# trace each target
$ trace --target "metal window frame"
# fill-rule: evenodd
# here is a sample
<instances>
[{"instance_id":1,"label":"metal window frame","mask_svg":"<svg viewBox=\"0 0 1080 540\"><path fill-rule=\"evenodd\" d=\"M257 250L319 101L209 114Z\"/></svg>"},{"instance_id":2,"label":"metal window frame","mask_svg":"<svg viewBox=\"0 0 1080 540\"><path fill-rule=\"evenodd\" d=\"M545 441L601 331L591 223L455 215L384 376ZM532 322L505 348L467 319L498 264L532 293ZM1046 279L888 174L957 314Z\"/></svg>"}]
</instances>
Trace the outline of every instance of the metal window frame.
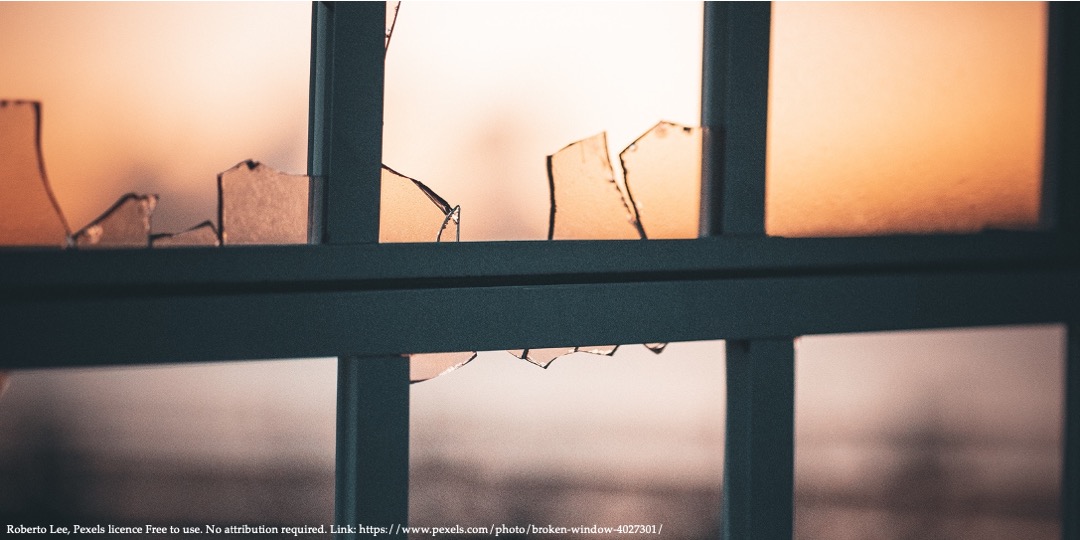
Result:
<instances>
[{"instance_id":1,"label":"metal window frame","mask_svg":"<svg viewBox=\"0 0 1080 540\"><path fill-rule=\"evenodd\" d=\"M1043 231L951 235L787 239L764 236L764 168L770 14L769 3L707 3L705 7L703 237L696 240L513 242L381 245L377 243L382 110L384 3L315 3L313 10L309 172L324 179L321 203L312 208L322 230L322 245L119 251L0 250L0 367L15 368L196 362L218 360L339 356L337 523L406 523L408 502L408 372L401 353L712 339L728 339L728 409L723 518L725 538L778 538L792 535L793 423L793 337L808 334L1060 322L1069 326L1062 509L1080 507L1080 226L1080 152L1080 110L1080 9L1070 4L1050 3ZM1080 540L1080 516L1063 511L1063 538Z\"/></svg>"}]
</instances>

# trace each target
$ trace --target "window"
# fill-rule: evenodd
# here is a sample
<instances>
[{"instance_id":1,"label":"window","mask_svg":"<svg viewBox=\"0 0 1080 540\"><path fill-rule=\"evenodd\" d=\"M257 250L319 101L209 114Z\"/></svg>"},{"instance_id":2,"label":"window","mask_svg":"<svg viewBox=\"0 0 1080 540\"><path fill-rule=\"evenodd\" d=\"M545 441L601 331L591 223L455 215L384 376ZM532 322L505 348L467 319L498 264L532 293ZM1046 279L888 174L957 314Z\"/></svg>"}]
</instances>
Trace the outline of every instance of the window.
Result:
<instances>
[{"instance_id":1,"label":"window","mask_svg":"<svg viewBox=\"0 0 1080 540\"><path fill-rule=\"evenodd\" d=\"M770 7L762 4L706 4L702 109L706 134L703 191L704 237L696 240L523 242L378 245L383 63L384 5L353 3L315 6L309 152L310 172L325 179L320 245L248 247L224 250L61 252L6 250L0 253L0 338L3 367L151 364L210 360L339 356L337 518L340 523L406 523L408 503L409 381L401 353L717 339L726 339L728 400L723 530L728 538L772 538L792 536L794 338L799 335L950 327L1063 322L1069 325L1063 509L1079 505L1078 305L1077 182L1080 164L1068 149L1080 146L1077 61L1080 9L1054 3L1049 9L1045 170L1041 207L1042 230L951 235L784 239L765 236L765 174ZM1063 535L1074 538L1080 528L1074 513L1064 512Z\"/></svg>"}]
</instances>

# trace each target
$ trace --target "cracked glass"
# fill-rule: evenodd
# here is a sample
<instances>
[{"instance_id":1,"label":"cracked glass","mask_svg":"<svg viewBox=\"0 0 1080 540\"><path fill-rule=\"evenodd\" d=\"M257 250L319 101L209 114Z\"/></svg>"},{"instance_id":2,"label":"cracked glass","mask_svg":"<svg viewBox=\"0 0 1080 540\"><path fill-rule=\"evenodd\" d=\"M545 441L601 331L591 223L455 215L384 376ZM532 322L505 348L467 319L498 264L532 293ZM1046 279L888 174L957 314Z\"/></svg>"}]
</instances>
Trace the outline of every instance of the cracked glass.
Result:
<instances>
[{"instance_id":1,"label":"cracked glass","mask_svg":"<svg viewBox=\"0 0 1080 540\"><path fill-rule=\"evenodd\" d=\"M410 363L410 381L414 383L428 380L455 370L472 361L478 354L474 351L469 352L411 354L407 356Z\"/></svg>"},{"instance_id":2,"label":"cracked glass","mask_svg":"<svg viewBox=\"0 0 1080 540\"><path fill-rule=\"evenodd\" d=\"M389 243L454 241L459 240L460 208L450 204L420 181L406 176L384 165L382 169L380 201L380 242Z\"/></svg>"},{"instance_id":3,"label":"cracked glass","mask_svg":"<svg viewBox=\"0 0 1080 540\"><path fill-rule=\"evenodd\" d=\"M219 216L222 244L306 244L309 239L309 199L312 183L308 176L282 173L256 161L247 160L218 175L219 199Z\"/></svg>"},{"instance_id":4,"label":"cracked glass","mask_svg":"<svg viewBox=\"0 0 1080 540\"><path fill-rule=\"evenodd\" d=\"M220 241L218 233L212 222L206 221L196 226L183 232L154 235L151 239L152 246L156 248L163 247L187 247L210 246L220 246Z\"/></svg>"},{"instance_id":5,"label":"cracked glass","mask_svg":"<svg viewBox=\"0 0 1080 540\"><path fill-rule=\"evenodd\" d=\"M652 239L698 238L699 229L702 141L700 128L680 125L661 121L619 153L626 190L645 237Z\"/></svg>"},{"instance_id":6,"label":"cracked glass","mask_svg":"<svg viewBox=\"0 0 1080 540\"><path fill-rule=\"evenodd\" d=\"M637 345L621 346L614 357L571 355L543 370L500 351L482 351L468 366L447 376L410 387L410 518L425 523L624 523L664 523L660 538L701 539L719 537L724 445L725 381L724 344L719 342L673 343L662 358Z\"/></svg>"},{"instance_id":7,"label":"cracked glass","mask_svg":"<svg viewBox=\"0 0 1080 540\"><path fill-rule=\"evenodd\" d=\"M40 146L40 121L41 107L38 102L26 101L0 101L0 245L24 246L28 245L62 247L66 244L69 229L48 182Z\"/></svg>"},{"instance_id":8,"label":"cracked glass","mask_svg":"<svg viewBox=\"0 0 1080 540\"><path fill-rule=\"evenodd\" d=\"M549 239L556 240L566 239L589 240L640 239L644 235L616 180L609 156L606 133L601 133L573 143L547 157L547 163L551 200Z\"/></svg>"},{"instance_id":9,"label":"cracked glass","mask_svg":"<svg viewBox=\"0 0 1080 540\"><path fill-rule=\"evenodd\" d=\"M159 198L155 195L146 195L130 193L123 196L99 217L73 235L74 246L78 248L145 248L150 246L150 235L152 214Z\"/></svg>"},{"instance_id":10,"label":"cracked glass","mask_svg":"<svg viewBox=\"0 0 1080 540\"><path fill-rule=\"evenodd\" d=\"M402 4L386 57L383 162L408 175L421 180L468 213L469 225L462 232L462 241L539 240L547 238L634 239L641 237L624 207L618 152L662 119L681 125L695 125L700 121L702 4L693 2L652 2L606 3L578 2L457 3L420 2ZM545 157L582 138L593 153L589 162L575 167L601 181L602 198L595 201L562 197L569 190L590 191L593 186L561 186L556 186L557 224L551 232L550 183ZM613 224L575 226L565 219L606 220L615 215ZM610 148L590 137L604 130ZM680 212L699 212L695 205ZM697 237L696 228L686 236Z\"/></svg>"}]
</instances>

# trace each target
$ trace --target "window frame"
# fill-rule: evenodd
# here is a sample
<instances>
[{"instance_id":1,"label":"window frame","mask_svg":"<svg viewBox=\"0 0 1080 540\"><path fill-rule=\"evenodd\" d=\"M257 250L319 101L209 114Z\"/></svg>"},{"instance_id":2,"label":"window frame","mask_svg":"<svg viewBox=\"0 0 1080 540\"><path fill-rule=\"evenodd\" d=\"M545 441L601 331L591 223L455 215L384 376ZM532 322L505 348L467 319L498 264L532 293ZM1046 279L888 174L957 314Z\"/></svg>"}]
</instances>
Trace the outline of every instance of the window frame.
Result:
<instances>
[{"instance_id":1,"label":"window frame","mask_svg":"<svg viewBox=\"0 0 1080 540\"><path fill-rule=\"evenodd\" d=\"M764 171L770 17L769 3L706 3L702 107L705 136L703 187L703 237L695 240L512 242L429 244L378 244L385 5L381 3L313 4L309 173L323 180L313 199L312 217L322 235L319 245L100 251L0 250L0 341L7 346L0 367L25 368L339 356L337 523L406 523L408 503L408 371L402 353L571 346L582 344L728 339L728 408L723 520L725 538L790 537L792 533L794 338L798 335L1057 322L1069 325L1062 509L1080 507L1080 260L1080 153L1067 151L1080 143L1080 8L1054 2L1049 7L1043 230L978 234L784 239L764 235ZM1063 511L1063 538L1080 539L1080 517Z\"/></svg>"}]
</instances>

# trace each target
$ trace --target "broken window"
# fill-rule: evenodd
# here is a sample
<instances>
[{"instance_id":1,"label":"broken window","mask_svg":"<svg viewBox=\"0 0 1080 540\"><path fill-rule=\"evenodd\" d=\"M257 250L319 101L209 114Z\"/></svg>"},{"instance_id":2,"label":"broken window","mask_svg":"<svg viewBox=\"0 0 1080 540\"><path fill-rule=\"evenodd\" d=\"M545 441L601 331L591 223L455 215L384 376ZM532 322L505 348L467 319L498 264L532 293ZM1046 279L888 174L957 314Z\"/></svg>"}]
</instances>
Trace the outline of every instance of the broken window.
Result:
<instances>
[{"instance_id":1,"label":"broken window","mask_svg":"<svg viewBox=\"0 0 1080 540\"><path fill-rule=\"evenodd\" d=\"M628 197L646 237L652 239L698 238L699 232L702 139L700 128L683 126L669 122L660 122L624 149L619 155Z\"/></svg>"},{"instance_id":2,"label":"broken window","mask_svg":"<svg viewBox=\"0 0 1080 540\"><path fill-rule=\"evenodd\" d=\"M462 232L462 241L546 240L550 227L549 183L544 158L568 144L604 130L612 148L607 160L614 168L614 179L622 181L618 152L660 119L693 126L700 120L703 5L694 2L654 3L468 3L419 2L402 4L385 67L383 162L424 182L468 213L468 226ZM628 226L617 198L613 205L619 211L618 235L595 233L590 238L640 238L634 226ZM573 202L559 198L559 212L570 212ZM638 198L631 169L631 192ZM682 212L699 212L694 204ZM557 239L564 224L559 216ZM642 222L649 239L648 221ZM697 237L696 226L688 237Z\"/></svg>"},{"instance_id":3,"label":"broken window","mask_svg":"<svg viewBox=\"0 0 1080 540\"><path fill-rule=\"evenodd\" d=\"M40 103L28 101L0 101L0 245L27 246L31 245L61 247L66 244L69 228L48 183L40 147Z\"/></svg>"},{"instance_id":4,"label":"broken window","mask_svg":"<svg viewBox=\"0 0 1080 540\"><path fill-rule=\"evenodd\" d=\"M380 194L380 242L386 243L401 242L424 242L459 241L460 208L450 204L420 181L403 175L384 165L382 171Z\"/></svg>"},{"instance_id":5,"label":"broken window","mask_svg":"<svg viewBox=\"0 0 1080 540\"><path fill-rule=\"evenodd\" d=\"M220 246L220 239L217 231L212 222L206 221L186 231L175 233L170 233L154 235L151 240L152 246L156 248L163 247L185 247L208 246Z\"/></svg>"},{"instance_id":6,"label":"broken window","mask_svg":"<svg viewBox=\"0 0 1080 540\"><path fill-rule=\"evenodd\" d=\"M408 356L410 364L410 381L414 383L430 379L454 370L470 362L477 356L476 351L470 352L440 353L412 354Z\"/></svg>"},{"instance_id":7,"label":"broken window","mask_svg":"<svg viewBox=\"0 0 1080 540\"><path fill-rule=\"evenodd\" d=\"M123 196L99 217L73 235L74 246L78 248L143 248L150 246L151 217L157 202L157 196L130 193Z\"/></svg>"},{"instance_id":8,"label":"broken window","mask_svg":"<svg viewBox=\"0 0 1080 540\"><path fill-rule=\"evenodd\" d=\"M309 241L309 203L311 188L311 179L304 175L293 175L282 173L253 160L247 160L218 175L219 201L219 216L222 244L303 244Z\"/></svg>"},{"instance_id":9,"label":"broken window","mask_svg":"<svg viewBox=\"0 0 1080 540\"><path fill-rule=\"evenodd\" d=\"M606 240L643 238L644 234L622 193L616 180L608 154L606 133L601 133L569 145L547 158L547 164L551 197L550 225L548 239L601 239Z\"/></svg>"}]
</instances>

